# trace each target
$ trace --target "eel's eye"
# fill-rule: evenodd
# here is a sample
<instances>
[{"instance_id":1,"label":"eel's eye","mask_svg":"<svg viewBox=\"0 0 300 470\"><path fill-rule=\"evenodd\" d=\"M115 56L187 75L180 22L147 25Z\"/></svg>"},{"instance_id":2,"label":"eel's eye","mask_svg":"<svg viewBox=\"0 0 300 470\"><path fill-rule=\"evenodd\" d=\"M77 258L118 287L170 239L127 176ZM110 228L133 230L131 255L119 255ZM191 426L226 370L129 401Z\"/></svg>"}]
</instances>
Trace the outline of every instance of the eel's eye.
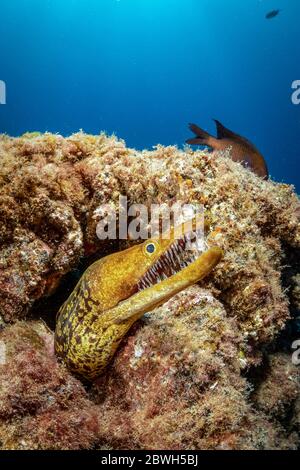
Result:
<instances>
[{"instance_id":1,"label":"eel's eye","mask_svg":"<svg viewBox=\"0 0 300 470\"><path fill-rule=\"evenodd\" d=\"M155 252L156 248L154 243L151 242L147 244L145 248L147 253L152 254Z\"/></svg>"}]
</instances>

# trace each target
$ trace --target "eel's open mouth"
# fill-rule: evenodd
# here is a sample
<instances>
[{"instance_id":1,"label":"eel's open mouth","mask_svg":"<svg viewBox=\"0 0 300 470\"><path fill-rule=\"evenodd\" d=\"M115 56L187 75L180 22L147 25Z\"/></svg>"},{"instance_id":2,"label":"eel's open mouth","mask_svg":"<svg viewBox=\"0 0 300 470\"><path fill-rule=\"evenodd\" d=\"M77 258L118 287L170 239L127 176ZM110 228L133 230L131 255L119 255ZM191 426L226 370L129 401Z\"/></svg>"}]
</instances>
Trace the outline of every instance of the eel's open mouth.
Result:
<instances>
[{"instance_id":1,"label":"eel's open mouth","mask_svg":"<svg viewBox=\"0 0 300 470\"><path fill-rule=\"evenodd\" d=\"M150 287L174 275L195 261L207 248L203 233L202 231L198 230L198 231L186 233L181 238L175 239L169 247L146 272L138 282L138 290L141 291Z\"/></svg>"}]
</instances>

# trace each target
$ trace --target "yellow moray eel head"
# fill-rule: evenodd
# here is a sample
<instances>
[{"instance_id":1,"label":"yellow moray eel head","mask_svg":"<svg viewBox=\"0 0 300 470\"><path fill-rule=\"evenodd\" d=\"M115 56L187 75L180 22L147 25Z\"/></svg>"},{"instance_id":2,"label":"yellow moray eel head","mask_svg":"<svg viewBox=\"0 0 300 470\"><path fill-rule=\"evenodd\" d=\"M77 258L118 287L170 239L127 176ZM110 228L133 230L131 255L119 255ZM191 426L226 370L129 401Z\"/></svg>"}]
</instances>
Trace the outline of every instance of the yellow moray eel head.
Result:
<instances>
[{"instance_id":1,"label":"yellow moray eel head","mask_svg":"<svg viewBox=\"0 0 300 470\"><path fill-rule=\"evenodd\" d=\"M172 230L167 240L163 237L148 240L123 251L105 257L92 264L85 272L72 293L58 313L55 337L55 351L71 371L89 380L95 379L109 363L122 339L136 320L163 303L182 290L197 282L210 273L222 257L222 250L215 246L203 252L204 247L199 249L197 238L193 241L193 232L184 234L179 239L177 230L183 227L179 226Z\"/></svg>"}]
</instances>

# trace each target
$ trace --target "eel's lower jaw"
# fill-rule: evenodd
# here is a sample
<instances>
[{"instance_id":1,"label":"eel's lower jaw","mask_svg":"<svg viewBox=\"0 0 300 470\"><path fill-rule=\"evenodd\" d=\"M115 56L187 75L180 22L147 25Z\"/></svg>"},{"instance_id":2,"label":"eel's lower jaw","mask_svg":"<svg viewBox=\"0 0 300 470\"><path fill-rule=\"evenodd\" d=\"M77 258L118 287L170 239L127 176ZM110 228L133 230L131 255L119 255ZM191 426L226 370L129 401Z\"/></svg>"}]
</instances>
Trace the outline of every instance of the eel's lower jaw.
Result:
<instances>
[{"instance_id":1,"label":"eel's lower jaw","mask_svg":"<svg viewBox=\"0 0 300 470\"><path fill-rule=\"evenodd\" d=\"M175 239L166 252L162 254L158 260L154 264L143 276L139 281L137 286L139 292L157 284L164 280L169 278L194 262L207 248L207 246L202 233L198 232L193 233L189 233L178 239Z\"/></svg>"}]
</instances>

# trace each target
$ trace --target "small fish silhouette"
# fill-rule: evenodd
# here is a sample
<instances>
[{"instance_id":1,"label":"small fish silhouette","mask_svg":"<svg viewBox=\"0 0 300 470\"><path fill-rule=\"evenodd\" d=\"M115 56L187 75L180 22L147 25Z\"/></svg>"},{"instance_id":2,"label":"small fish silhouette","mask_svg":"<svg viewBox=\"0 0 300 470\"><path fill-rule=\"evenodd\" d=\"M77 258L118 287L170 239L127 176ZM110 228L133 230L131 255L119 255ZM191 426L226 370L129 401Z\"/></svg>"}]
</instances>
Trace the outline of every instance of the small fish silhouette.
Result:
<instances>
[{"instance_id":1,"label":"small fish silhouette","mask_svg":"<svg viewBox=\"0 0 300 470\"><path fill-rule=\"evenodd\" d=\"M190 124L189 127L196 136L195 138L189 139L186 142L191 145L202 145L207 146L215 150L225 150L231 147L231 156L233 161L241 162L243 166L247 167L260 177L268 178L268 171L266 163L263 157L253 144L245 138L229 130L218 121L214 120L217 127L217 137L212 136L208 133L194 124Z\"/></svg>"},{"instance_id":2,"label":"small fish silhouette","mask_svg":"<svg viewBox=\"0 0 300 470\"><path fill-rule=\"evenodd\" d=\"M277 9L278 10L273 10L267 13L266 15L266 19L271 19L275 17L279 14L281 10Z\"/></svg>"}]
</instances>

